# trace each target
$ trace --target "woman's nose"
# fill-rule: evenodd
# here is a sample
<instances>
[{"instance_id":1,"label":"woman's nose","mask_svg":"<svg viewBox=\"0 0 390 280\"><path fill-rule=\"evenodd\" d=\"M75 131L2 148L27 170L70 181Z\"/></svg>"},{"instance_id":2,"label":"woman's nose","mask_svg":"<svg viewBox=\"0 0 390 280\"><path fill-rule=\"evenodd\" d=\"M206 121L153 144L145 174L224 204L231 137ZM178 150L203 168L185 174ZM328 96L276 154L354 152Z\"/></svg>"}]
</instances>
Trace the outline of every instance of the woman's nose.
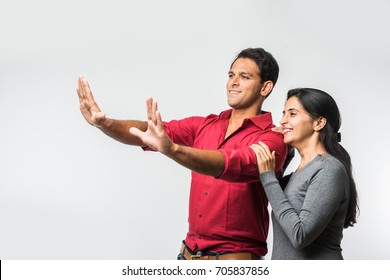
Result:
<instances>
[{"instance_id":1,"label":"woman's nose","mask_svg":"<svg viewBox=\"0 0 390 280\"><path fill-rule=\"evenodd\" d=\"M280 121L281 126L282 125L286 124L287 121L286 120L285 116L283 116Z\"/></svg>"}]
</instances>

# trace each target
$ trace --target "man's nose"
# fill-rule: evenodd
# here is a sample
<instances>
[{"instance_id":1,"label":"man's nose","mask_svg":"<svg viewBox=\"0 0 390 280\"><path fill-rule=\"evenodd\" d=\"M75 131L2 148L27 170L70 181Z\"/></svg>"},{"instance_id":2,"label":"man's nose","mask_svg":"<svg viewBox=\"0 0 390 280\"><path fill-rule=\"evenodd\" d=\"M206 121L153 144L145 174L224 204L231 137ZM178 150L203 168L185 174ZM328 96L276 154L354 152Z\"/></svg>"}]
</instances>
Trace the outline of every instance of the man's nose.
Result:
<instances>
[{"instance_id":1,"label":"man's nose","mask_svg":"<svg viewBox=\"0 0 390 280\"><path fill-rule=\"evenodd\" d=\"M235 77L233 77L232 81L232 85L239 85L239 77L237 76Z\"/></svg>"}]
</instances>

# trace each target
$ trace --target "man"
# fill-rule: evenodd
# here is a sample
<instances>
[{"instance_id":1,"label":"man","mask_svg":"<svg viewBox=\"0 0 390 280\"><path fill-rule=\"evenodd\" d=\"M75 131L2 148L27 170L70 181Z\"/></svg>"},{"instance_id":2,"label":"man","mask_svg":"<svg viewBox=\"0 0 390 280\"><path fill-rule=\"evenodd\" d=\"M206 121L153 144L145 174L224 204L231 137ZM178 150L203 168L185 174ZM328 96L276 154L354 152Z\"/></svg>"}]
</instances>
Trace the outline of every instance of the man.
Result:
<instances>
[{"instance_id":1,"label":"man","mask_svg":"<svg viewBox=\"0 0 390 280\"><path fill-rule=\"evenodd\" d=\"M77 91L80 99L80 110L88 123L97 127L104 133L116 140L126 144L140 146L147 150L156 150L192 171L189 207L189 228L186 238L183 242L178 259L261 259L267 252L267 237L269 224L268 203L264 190L260 184L256 156L250 146L261 141L276 152L276 173L280 175L287 150L281 134L272 131L273 127L271 113L261 111L262 104L273 89L278 77L279 67L273 56L262 48L250 48L240 52L231 65L226 87L228 103L231 108L217 115L210 115L206 117L192 117L163 123L156 101L149 97L146 102L148 121L116 120L107 118L95 102L87 80L80 75Z\"/></svg>"}]
</instances>

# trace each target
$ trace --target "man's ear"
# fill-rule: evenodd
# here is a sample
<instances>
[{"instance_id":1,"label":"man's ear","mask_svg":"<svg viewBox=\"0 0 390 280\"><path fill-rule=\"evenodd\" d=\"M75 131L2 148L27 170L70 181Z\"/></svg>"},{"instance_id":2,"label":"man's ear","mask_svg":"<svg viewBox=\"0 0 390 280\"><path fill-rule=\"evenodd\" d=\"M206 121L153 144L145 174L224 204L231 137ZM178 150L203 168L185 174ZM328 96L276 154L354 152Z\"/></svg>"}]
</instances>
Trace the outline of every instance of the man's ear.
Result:
<instances>
[{"instance_id":1,"label":"man's ear","mask_svg":"<svg viewBox=\"0 0 390 280\"><path fill-rule=\"evenodd\" d=\"M263 97L267 97L271 92L273 88L273 82L269 80L263 83L261 88L260 93Z\"/></svg>"},{"instance_id":2,"label":"man's ear","mask_svg":"<svg viewBox=\"0 0 390 280\"><path fill-rule=\"evenodd\" d=\"M322 118L321 116L317 118L314 123L314 129L315 131L319 131L323 129L325 126L327 122L327 119L323 117Z\"/></svg>"}]
</instances>

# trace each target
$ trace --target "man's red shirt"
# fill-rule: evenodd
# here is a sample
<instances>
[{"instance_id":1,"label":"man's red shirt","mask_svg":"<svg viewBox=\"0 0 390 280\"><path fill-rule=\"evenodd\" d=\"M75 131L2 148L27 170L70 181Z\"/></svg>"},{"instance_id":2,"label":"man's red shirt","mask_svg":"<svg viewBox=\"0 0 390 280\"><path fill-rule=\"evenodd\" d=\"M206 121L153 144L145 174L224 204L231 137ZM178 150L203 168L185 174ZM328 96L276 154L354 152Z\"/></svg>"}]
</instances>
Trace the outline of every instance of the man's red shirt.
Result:
<instances>
[{"instance_id":1,"label":"man's red shirt","mask_svg":"<svg viewBox=\"0 0 390 280\"><path fill-rule=\"evenodd\" d=\"M265 112L253 118L245 119L241 127L225 139L227 129L232 110L227 110L218 115L210 115L206 117L191 117L180 120L175 120L168 122L164 122L165 129L172 141L178 144L204 150L218 150L223 153L225 160L225 168L222 174L217 178L192 172L189 206L189 228L185 242L192 251L205 250L216 252L236 252L249 251L261 256L267 255L267 239L269 224L268 201L260 182L256 156L250 145L261 141L268 145L271 151L276 151L276 175L281 174L283 163L287 153L287 147L284 143L282 135L271 130L273 126L271 113Z\"/></svg>"}]
</instances>

